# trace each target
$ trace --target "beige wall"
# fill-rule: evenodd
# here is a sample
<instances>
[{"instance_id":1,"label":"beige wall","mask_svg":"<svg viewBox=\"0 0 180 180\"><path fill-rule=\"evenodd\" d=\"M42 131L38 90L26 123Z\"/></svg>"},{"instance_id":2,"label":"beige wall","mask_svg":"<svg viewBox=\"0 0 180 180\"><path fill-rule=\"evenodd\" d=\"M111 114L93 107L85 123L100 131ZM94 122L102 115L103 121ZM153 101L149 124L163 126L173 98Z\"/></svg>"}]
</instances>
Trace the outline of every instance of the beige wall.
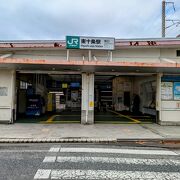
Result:
<instances>
[{"instance_id":1,"label":"beige wall","mask_svg":"<svg viewBox=\"0 0 180 180\"><path fill-rule=\"evenodd\" d=\"M0 95L0 122L11 122L13 114L12 115L12 110L15 109L15 103L16 105L15 98L15 71L7 70L1 70L0 73L0 87L3 88L7 88L6 94Z\"/></svg>"},{"instance_id":2,"label":"beige wall","mask_svg":"<svg viewBox=\"0 0 180 180\"><path fill-rule=\"evenodd\" d=\"M115 61L119 61L140 62L158 62L156 63L162 62L163 64L165 58L170 59L177 61L180 61L180 57L176 57L176 50L179 48L143 48L137 47L139 48L132 48L116 50L113 51L112 60ZM13 53L12 57L15 58L24 58L37 59L58 60L66 60L67 58L67 52L64 48L64 50L40 50L36 49L38 50L21 50L13 51ZM69 50L69 59L72 60L88 60L89 55L88 54L88 50ZM109 61L110 59L110 54L108 51L100 50L93 50L91 51L92 59L93 61L97 60L98 61ZM12 52L1 52L0 50L0 54L9 54Z\"/></svg>"},{"instance_id":3,"label":"beige wall","mask_svg":"<svg viewBox=\"0 0 180 180\"><path fill-rule=\"evenodd\" d=\"M161 117L162 115L161 120L161 124L164 124L177 125L177 124L180 125L180 101L161 101Z\"/></svg>"}]
</instances>

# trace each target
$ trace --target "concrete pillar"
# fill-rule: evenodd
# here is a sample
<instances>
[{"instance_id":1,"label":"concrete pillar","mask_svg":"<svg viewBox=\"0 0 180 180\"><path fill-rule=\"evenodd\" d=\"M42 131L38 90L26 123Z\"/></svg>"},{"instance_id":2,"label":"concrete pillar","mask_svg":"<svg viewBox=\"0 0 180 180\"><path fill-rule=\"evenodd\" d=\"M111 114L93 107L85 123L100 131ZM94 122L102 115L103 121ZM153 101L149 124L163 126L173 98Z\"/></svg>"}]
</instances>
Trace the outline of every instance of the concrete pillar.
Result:
<instances>
[{"instance_id":1,"label":"concrete pillar","mask_svg":"<svg viewBox=\"0 0 180 180\"><path fill-rule=\"evenodd\" d=\"M16 94L15 89L16 91L16 74L15 70L1 70L0 73L0 123L13 123L13 122L15 119L16 100L15 96Z\"/></svg>"},{"instance_id":2,"label":"concrete pillar","mask_svg":"<svg viewBox=\"0 0 180 180\"><path fill-rule=\"evenodd\" d=\"M82 94L81 111L81 123L84 124L93 124L94 122L94 74L92 73L82 73Z\"/></svg>"},{"instance_id":3,"label":"concrete pillar","mask_svg":"<svg viewBox=\"0 0 180 180\"><path fill-rule=\"evenodd\" d=\"M162 73L158 73L156 78L156 82L157 86L156 87L156 105L157 119L157 123L160 123L161 119L162 121L161 106L161 81Z\"/></svg>"}]
</instances>

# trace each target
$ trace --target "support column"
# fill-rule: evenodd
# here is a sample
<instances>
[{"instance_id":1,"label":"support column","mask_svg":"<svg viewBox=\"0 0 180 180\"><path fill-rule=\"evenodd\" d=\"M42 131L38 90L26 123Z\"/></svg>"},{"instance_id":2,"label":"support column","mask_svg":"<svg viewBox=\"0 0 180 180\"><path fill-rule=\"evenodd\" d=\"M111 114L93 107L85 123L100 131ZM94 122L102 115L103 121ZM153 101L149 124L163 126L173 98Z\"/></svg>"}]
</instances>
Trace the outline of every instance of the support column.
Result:
<instances>
[{"instance_id":1,"label":"support column","mask_svg":"<svg viewBox=\"0 0 180 180\"><path fill-rule=\"evenodd\" d=\"M16 83L16 72L13 70L1 70L0 73L0 123L13 123L13 122L15 119L16 99L15 97L16 93L15 91Z\"/></svg>"},{"instance_id":2,"label":"support column","mask_svg":"<svg viewBox=\"0 0 180 180\"><path fill-rule=\"evenodd\" d=\"M162 73L158 73L157 76L156 81L157 85L156 90L156 105L157 119L157 123L159 124L162 119L161 108L161 81Z\"/></svg>"},{"instance_id":3,"label":"support column","mask_svg":"<svg viewBox=\"0 0 180 180\"><path fill-rule=\"evenodd\" d=\"M81 123L84 124L93 124L94 122L94 74L92 73L82 73L82 94L81 111Z\"/></svg>"}]
</instances>

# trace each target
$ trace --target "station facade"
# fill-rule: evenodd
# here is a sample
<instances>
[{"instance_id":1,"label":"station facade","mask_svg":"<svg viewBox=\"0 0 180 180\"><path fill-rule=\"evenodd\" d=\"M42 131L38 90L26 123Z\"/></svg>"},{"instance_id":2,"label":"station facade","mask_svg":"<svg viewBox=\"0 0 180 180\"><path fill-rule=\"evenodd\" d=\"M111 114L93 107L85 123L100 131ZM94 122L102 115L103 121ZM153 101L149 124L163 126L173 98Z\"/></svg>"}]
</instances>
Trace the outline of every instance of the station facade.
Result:
<instances>
[{"instance_id":1,"label":"station facade","mask_svg":"<svg viewBox=\"0 0 180 180\"><path fill-rule=\"evenodd\" d=\"M84 49L76 48L67 48L67 41L0 41L0 123L15 123L23 117L33 118L39 116L48 118L47 122L51 122L53 117L58 119L64 114L72 116L72 119L67 119L71 122L76 121L76 116L80 118L78 123L87 124L92 124L99 121L99 117L103 116L103 120L109 123L114 122L117 117L117 122L123 120L130 119L134 122L140 122L145 116L153 118L153 122L162 125L180 125L180 39L176 38L172 39L115 39L114 48L100 48L90 49L86 45ZM118 116L110 117L108 113L114 112ZM66 116L64 116L62 121L66 121ZM91 43L98 43L97 39Z\"/></svg>"}]
</instances>

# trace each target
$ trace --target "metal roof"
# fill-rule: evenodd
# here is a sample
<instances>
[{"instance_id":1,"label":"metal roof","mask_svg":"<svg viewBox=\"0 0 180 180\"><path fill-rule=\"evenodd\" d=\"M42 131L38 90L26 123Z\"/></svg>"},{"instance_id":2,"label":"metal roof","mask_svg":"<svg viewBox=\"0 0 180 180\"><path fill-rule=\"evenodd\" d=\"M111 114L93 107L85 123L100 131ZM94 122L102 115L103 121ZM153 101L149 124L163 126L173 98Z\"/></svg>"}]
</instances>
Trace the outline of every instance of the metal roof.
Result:
<instances>
[{"instance_id":1,"label":"metal roof","mask_svg":"<svg viewBox=\"0 0 180 180\"><path fill-rule=\"evenodd\" d=\"M123 41L121 42L128 41L180 41L180 38L178 37L174 38L115 38L115 42L116 42ZM42 43L56 43L54 42L64 43L67 41L63 40L0 40L0 43L39 43L37 44Z\"/></svg>"},{"instance_id":2,"label":"metal roof","mask_svg":"<svg viewBox=\"0 0 180 180\"><path fill-rule=\"evenodd\" d=\"M167 48L172 47L180 48L180 38L139 38L135 39L116 39L115 42L115 49L126 48L136 48L140 47L149 48L155 48L162 47L160 48L169 47ZM11 41L7 40L9 41L0 41L0 49L9 49L7 50L16 49L48 49L46 48L53 49L57 48L60 49L66 49L66 41L64 40L27 40Z\"/></svg>"}]
</instances>

